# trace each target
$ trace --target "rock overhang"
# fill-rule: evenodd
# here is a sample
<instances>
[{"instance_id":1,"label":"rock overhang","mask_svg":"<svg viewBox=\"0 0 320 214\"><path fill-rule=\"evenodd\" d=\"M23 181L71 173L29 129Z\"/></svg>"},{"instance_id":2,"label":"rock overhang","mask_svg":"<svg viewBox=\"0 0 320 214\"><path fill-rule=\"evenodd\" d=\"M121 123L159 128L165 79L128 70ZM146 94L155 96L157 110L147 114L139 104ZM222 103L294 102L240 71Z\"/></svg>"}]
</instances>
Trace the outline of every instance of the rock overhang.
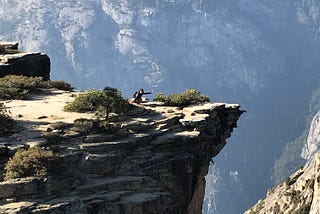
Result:
<instances>
[{"instance_id":1,"label":"rock overhang","mask_svg":"<svg viewBox=\"0 0 320 214\"><path fill-rule=\"evenodd\" d=\"M96 208L104 213L107 207L113 210L117 210L121 207L147 210L139 213L174 213L178 212L189 213L201 213L205 182L204 177L207 173L210 160L222 149L236 124L242 112L238 104L212 103L204 103L183 108L166 106L156 103L141 104L137 111L130 116L116 118L111 118L114 123L119 123L120 130L125 131L125 135L114 133L87 134L86 136L72 135L67 132L63 136L65 140L54 146L69 174L56 175L49 178L52 185L58 180L63 178L62 189L55 186L53 188L45 187L37 177L35 183L32 178L7 183L0 183L0 189L16 201L26 202L30 196L35 200L32 206L25 206L26 213L50 204L48 209L53 212L62 208L67 210L71 208L80 213L85 211L93 201L101 199L101 195L110 194L117 197L105 197ZM8 202L3 202L7 198L1 198L4 205L0 207L6 213L12 212ZM29 195L25 190L22 196L16 188L20 188L21 182L30 190ZM149 197L139 197L152 194L152 200L141 200ZM67 202L58 199L70 197ZM48 102L54 99L44 99ZM47 122L53 118L47 117ZM117 213L127 213L125 210ZM88 198L82 201L81 198ZM60 116L59 120L64 120Z\"/></svg>"}]
</instances>

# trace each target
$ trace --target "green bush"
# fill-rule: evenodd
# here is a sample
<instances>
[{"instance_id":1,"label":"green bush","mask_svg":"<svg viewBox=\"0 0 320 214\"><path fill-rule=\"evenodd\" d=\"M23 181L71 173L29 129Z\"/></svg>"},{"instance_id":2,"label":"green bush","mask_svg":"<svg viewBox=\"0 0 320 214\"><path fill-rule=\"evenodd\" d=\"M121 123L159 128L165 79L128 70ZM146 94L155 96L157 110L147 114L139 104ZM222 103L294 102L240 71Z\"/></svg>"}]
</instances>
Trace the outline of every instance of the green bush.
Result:
<instances>
[{"instance_id":1,"label":"green bush","mask_svg":"<svg viewBox=\"0 0 320 214\"><path fill-rule=\"evenodd\" d=\"M58 133L54 132L47 132L49 133L44 133L43 136L49 144L55 144L59 143L65 139L65 138Z\"/></svg>"},{"instance_id":2,"label":"green bush","mask_svg":"<svg viewBox=\"0 0 320 214\"><path fill-rule=\"evenodd\" d=\"M86 134L95 130L98 128L97 122L94 120L93 119L79 118L74 121L74 126L73 124L72 130L78 132Z\"/></svg>"},{"instance_id":3,"label":"green bush","mask_svg":"<svg viewBox=\"0 0 320 214\"><path fill-rule=\"evenodd\" d=\"M62 121L58 121L50 124L50 128L52 128L54 130L63 130L68 128L72 125L70 124Z\"/></svg>"},{"instance_id":4,"label":"green bush","mask_svg":"<svg viewBox=\"0 0 320 214\"><path fill-rule=\"evenodd\" d=\"M131 108L131 104L121 96L121 92L114 88L106 87L103 91L95 89L90 90L85 93L80 95L72 102L67 104L64 108L65 111L84 113L85 112L91 112L95 111L98 115L104 117L108 119L110 113L116 113L118 114L125 113Z\"/></svg>"},{"instance_id":5,"label":"green bush","mask_svg":"<svg viewBox=\"0 0 320 214\"><path fill-rule=\"evenodd\" d=\"M116 124L105 120L93 119L79 118L74 121L74 125L73 126L71 129L73 131L78 132L85 135L91 133L89 134L105 132L110 132L114 133L118 131L120 129L119 128Z\"/></svg>"},{"instance_id":6,"label":"green bush","mask_svg":"<svg viewBox=\"0 0 320 214\"><path fill-rule=\"evenodd\" d=\"M178 94L171 94L167 96L166 96L162 93L157 94L154 98L154 101L161 102L162 102L166 105L171 106L175 106L184 107L192 104L205 102L209 102L210 100L211 99L207 96L203 95L198 91L195 89L188 89L183 92L184 93Z\"/></svg>"},{"instance_id":7,"label":"green bush","mask_svg":"<svg viewBox=\"0 0 320 214\"><path fill-rule=\"evenodd\" d=\"M13 121L9 115L8 116L7 111L3 103L0 103L0 136L4 134L9 131L12 127L13 125Z\"/></svg>"},{"instance_id":8,"label":"green bush","mask_svg":"<svg viewBox=\"0 0 320 214\"><path fill-rule=\"evenodd\" d=\"M166 97L164 93L160 92L161 93L156 94L154 98L154 101L161 102L166 102L167 97Z\"/></svg>"},{"instance_id":9,"label":"green bush","mask_svg":"<svg viewBox=\"0 0 320 214\"><path fill-rule=\"evenodd\" d=\"M9 75L2 78L0 78L0 99L25 99L29 93L40 87L40 84L42 80L42 78L38 77L29 77L23 76Z\"/></svg>"},{"instance_id":10,"label":"green bush","mask_svg":"<svg viewBox=\"0 0 320 214\"><path fill-rule=\"evenodd\" d=\"M30 93L36 92L37 91L42 88L56 88L56 89L69 91L73 89L70 84L64 81L44 81L43 82L42 77L32 77L12 75L8 75L0 79L0 99L6 100L11 99L26 99Z\"/></svg>"},{"instance_id":11,"label":"green bush","mask_svg":"<svg viewBox=\"0 0 320 214\"><path fill-rule=\"evenodd\" d=\"M58 168L57 163L58 163L57 158L51 151L42 149L38 147L34 147L27 150L22 149L17 151L13 157L8 161L5 167L6 172L5 173L4 180L7 180L32 176L43 177L41 176L46 176L50 174L55 172Z\"/></svg>"},{"instance_id":12,"label":"green bush","mask_svg":"<svg viewBox=\"0 0 320 214\"><path fill-rule=\"evenodd\" d=\"M105 98L105 94L101 91L96 89L92 89L92 90L87 91L84 93L79 95L71 102L67 104L64 108L65 111L82 113L96 111L101 104L102 106Z\"/></svg>"},{"instance_id":13,"label":"green bush","mask_svg":"<svg viewBox=\"0 0 320 214\"><path fill-rule=\"evenodd\" d=\"M42 83L42 87L45 88L52 88L65 91L72 91L74 89L71 85L71 84L65 81L61 80L50 80L48 81L43 81Z\"/></svg>"}]
</instances>

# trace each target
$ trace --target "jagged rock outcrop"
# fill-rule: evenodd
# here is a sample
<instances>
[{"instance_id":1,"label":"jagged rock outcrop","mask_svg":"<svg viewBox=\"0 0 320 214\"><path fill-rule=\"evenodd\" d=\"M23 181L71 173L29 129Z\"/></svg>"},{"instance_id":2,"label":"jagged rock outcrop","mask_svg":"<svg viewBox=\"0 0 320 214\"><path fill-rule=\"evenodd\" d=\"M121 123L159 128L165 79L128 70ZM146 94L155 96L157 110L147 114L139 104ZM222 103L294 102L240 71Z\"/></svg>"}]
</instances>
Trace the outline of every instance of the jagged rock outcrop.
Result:
<instances>
[{"instance_id":1,"label":"jagged rock outcrop","mask_svg":"<svg viewBox=\"0 0 320 214\"><path fill-rule=\"evenodd\" d=\"M289 177L280 185L276 187L269 190L265 199L259 200L258 203L245 213L248 214L262 214L266 213L279 214L281 213L286 214L290 214L294 213L298 214L305 213L316 214L320 213L320 153L315 154L313 160L305 166Z\"/></svg>"},{"instance_id":2,"label":"jagged rock outcrop","mask_svg":"<svg viewBox=\"0 0 320 214\"><path fill-rule=\"evenodd\" d=\"M21 106L31 106L32 102L39 102L39 109L45 109L45 105L53 106L51 96L43 96L44 103L38 100L23 101L23 105L18 105L12 101L6 104L14 117L21 122L21 129L34 128L29 132L33 139L28 139L24 132L1 138L1 143L5 148L1 157L3 163L18 147L25 147L36 144L51 148L60 156L62 172L43 178L27 178L8 181L0 183L0 213L28 213L32 212L51 213L190 213L202 213L202 206L205 184L205 178L211 158L217 155L224 146L242 112L237 104L209 103L182 108L162 106L155 103L150 103L133 110L126 116L115 116L111 118L110 130L82 133L70 129L71 124L67 124L61 128L54 128L53 124L57 121L67 121L66 116L61 113L54 115L49 111L40 117L36 114L32 114L31 122L28 126L26 113L21 113ZM60 134L59 141L49 142L43 141L42 135L47 132ZM64 105L62 93L58 103ZM73 92L65 93L70 99Z\"/></svg>"},{"instance_id":3,"label":"jagged rock outcrop","mask_svg":"<svg viewBox=\"0 0 320 214\"><path fill-rule=\"evenodd\" d=\"M0 78L10 74L29 76L43 77L45 81L50 79L50 58L46 54L42 53L26 52L22 52L18 50L18 43L14 42L0 42Z\"/></svg>"},{"instance_id":4,"label":"jagged rock outcrop","mask_svg":"<svg viewBox=\"0 0 320 214\"><path fill-rule=\"evenodd\" d=\"M302 151L301 155L304 159L309 160L314 156L317 151L319 151L320 143L320 123L319 125L320 117L320 110L313 118L311 123L307 139Z\"/></svg>"}]
</instances>

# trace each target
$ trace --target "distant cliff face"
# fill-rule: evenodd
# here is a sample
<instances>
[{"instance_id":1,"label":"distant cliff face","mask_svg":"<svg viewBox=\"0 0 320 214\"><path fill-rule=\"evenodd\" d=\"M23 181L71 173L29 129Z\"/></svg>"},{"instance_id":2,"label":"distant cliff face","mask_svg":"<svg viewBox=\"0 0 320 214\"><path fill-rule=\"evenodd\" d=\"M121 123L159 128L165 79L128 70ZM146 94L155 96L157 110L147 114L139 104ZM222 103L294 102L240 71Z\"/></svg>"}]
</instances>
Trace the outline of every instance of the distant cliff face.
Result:
<instances>
[{"instance_id":1,"label":"distant cliff face","mask_svg":"<svg viewBox=\"0 0 320 214\"><path fill-rule=\"evenodd\" d=\"M280 185L269 190L265 199L259 200L258 203L245 213L248 214L278 213L290 214L293 213L305 213L316 214L320 212L320 153L318 152L310 163L289 177Z\"/></svg>"},{"instance_id":2,"label":"distant cliff face","mask_svg":"<svg viewBox=\"0 0 320 214\"><path fill-rule=\"evenodd\" d=\"M61 172L47 177L18 179L4 182L0 182L0 213L28 213L32 212L51 213L188 213L202 213L202 205L204 196L205 180L211 158L217 155L224 146L242 112L237 104L209 103L182 108L170 107L149 103L131 111L128 116L114 116L110 118L110 129L102 131L93 130L89 131L71 129L74 117L91 118L95 115L87 114L76 114L61 111L63 105L69 100L74 99L73 92L66 93L54 92L54 95L44 94L41 99L18 101L11 101L6 104L12 115L17 121L18 131L10 136L2 137L0 146L1 156L1 163L5 163L8 159L18 148L38 145L52 150L60 156ZM57 137L45 140L44 136L49 135Z\"/></svg>"},{"instance_id":3,"label":"distant cliff face","mask_svg":"<svg viewBox=\"0 0 320 214\"><path fill-rule=\"evenodd\" d=\"M3 2L0 11L1 23L0 34L0 39L20 41L24 48L33 51L45 50L54 60L53 65L53 76L65 79L74 83L80 87L102 87L108 84L122 87L123 92L139 85L153 87L166 87L174 82L181 90L186 84L203 85L210 84L211 88L245 89L251 93L256 93L268 86L275 76L284 73L284 61L282 51L276 41L269 40L267 36L286 36L279 32L283 26L287 26L287 21L292 25L297 25L295 12L299 11L299 21L311 27L317 16L316 12L318 7L304 3L288 3L284 1L262 1L258 3L251 1L238 1L234 3L230 1L191 0L185 1L176 0L170 1L157 0L153 1L124 0L112 1L107 0L99 1L69 1L63 0L48 2L44 2L40 0L28 0L22 5L18 0ZM314 8L314 13L307 13L309 8ZM288 28L288 33L296 29ZM121 84L124 78L127 85ZM176 82L178 76L182 81Z\"/></svg>"}]
</instances>

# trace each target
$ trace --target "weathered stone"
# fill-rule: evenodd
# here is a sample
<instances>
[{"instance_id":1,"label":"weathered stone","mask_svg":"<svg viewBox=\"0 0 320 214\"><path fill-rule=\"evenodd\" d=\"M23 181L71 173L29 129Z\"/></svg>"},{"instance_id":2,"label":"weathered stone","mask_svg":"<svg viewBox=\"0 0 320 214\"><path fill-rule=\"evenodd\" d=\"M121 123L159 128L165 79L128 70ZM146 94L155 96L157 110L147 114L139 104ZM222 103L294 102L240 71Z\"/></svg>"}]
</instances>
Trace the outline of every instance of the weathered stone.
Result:
<instances>
[{"instance_id":1,"label":"weathered stone","mask_svg":"<svg viewBox=\"0 0 320 214\"><path fill-rule=\"evenodd\" d=\"M4 182L0 182L0 199L9 198L15 197L14 198L26 196L39 197L48 193L62 193L67 192L76 187L80 185L84 180L79 177L54 176L50 176L46 178L38 178L32 177L26 178L16 179L9 181Z\"/></svg>"},{"instance_id":2,"label":"weathered stone","mask_svg":"<svg viewBox=\"0 0 320 214\"><path fill-rule=\"evenodd\" d=\"M24 178L22 179L16 179L11 181L3 182L0 183L0 190L1 194L0 195L0 199L8 198L12 197L25 196L36 194L41 194L43 190L43 179L41 178Z\"/></svg>"},{"instance_id":3,"label":"weathered stone","mask_svg":"<svg viewBox=\"0 0 320 214\"><path fill-rule=\"evenodd\" d=\"M4 156L8 154L8 146L6 145L0 145L0 156Z\"/></svg>"},{"instance_id":4,"label":"weathered stone","mask_svg":"<svg viewBox=\"0 0 320 214\"><path fill-rule=\"evenodd\" d=\"M99 134L90 134L89 136L88 134L84 140L85 144L86 143L103 142L110 141L117 139L117 136L113 135Z\"/></svg>"},{"instance_id":5,"label":"weathered stone","mask_svg":"<svg viewBox=\"0 0 320 214\"><path fill-rule=\"evenodd\" d=\"M50 193L61 193L69 191L79 186L84 182L84 179L80 178L82 177L71 176L73 177L61 176L49 176L45 181L45 192Z\"/></svg>"},{"instance_id":6,"label":"weathered stone","mask_svg":"<svg viewBox=\"0 0 320 214\"><path fill-rule=\"evenodd\" d=\"M104 155L88 155L84 157L79 166L80 170L86 173L91 174L104 175L108 175L113 174L115 169L121 160L119 160L119 157L115 155L111 155L108 154Z\"/></svg>"},{"instance_id":7,"label":"weathered stone","mask_svg":"<svg viewBox=\"0 0 320 214\"><path fill-rule=\"evenodd\" d=\"M7 75L20 75L38 77L43 77L44 81L50 79L50 61L49 57L45 54L39 53L21 53L19 54L9 54L2 56L0 56L0 77L3 77Z\"/></svg>"},{"instance_id":8,"label":"weathered stone","mask_svg":"<svg viewBox=\"0 0 320 214\"><path fill-rule=\"evenodd\" d=\"M125 122L121 124L121 129L124 129L129 130L135 132L144 132L148 130L149 128L150 130L150 124L143 122L135 121L131 121L126 123Z\"/></svg>"},{"instance_id":9,"label":"weathered stone","mask_svg":"<svg viewBox=\"0 0 320 214\"><path fill-rule=\"evenodd\" d=\"M20 75L38 77L43 77L44 80L50 80L50 59L46 54L40 53L21 52L17 51L13 53L7 53L6 51L7 49L18 50L18 43L0 42L0 77L3 77L7 75Z\"/></svg>"}]
</instances>

